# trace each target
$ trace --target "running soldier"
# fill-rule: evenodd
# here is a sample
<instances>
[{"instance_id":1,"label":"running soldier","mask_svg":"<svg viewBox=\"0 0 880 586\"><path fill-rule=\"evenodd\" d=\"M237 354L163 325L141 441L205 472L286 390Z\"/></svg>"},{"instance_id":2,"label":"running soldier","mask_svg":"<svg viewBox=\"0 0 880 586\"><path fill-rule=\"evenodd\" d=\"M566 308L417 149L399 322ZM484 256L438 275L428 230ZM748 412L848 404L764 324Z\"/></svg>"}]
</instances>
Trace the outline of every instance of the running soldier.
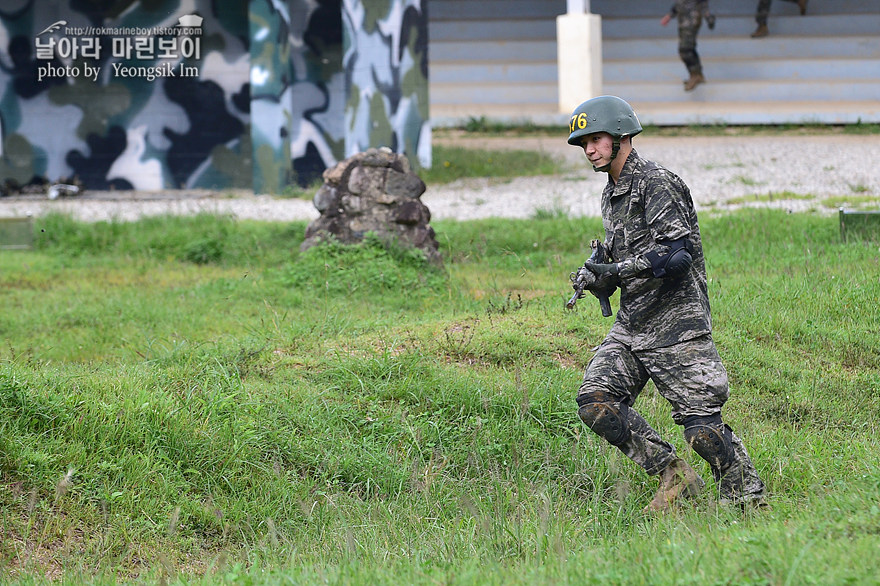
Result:
<instances>
[{"instance_id":1,"label":"running soldier","mask_svg":"<svg viewBox=\"0 0 880 586\"><path fill-rule=\"evenodd\" d=\"M677 16L679 41L678 49L680 57L688 71L690 77L684 81L684 91L691 91L698 85L705 82L700 58L696 50L698 32L701 26L703 16L705 15L710 28L714 28L714 18L709 14L708 5L708 0L677 0L669 12L661 20L661 25L666 27L672 18Z\"/></svg>"},{"instance_id":2,"label":"running soldier","mask_svg":"<svg viewBox=\"0 0 880 586\"><path fill-rule=\"evenodd\" d=\"M740 438L722 421L721 410L729 396L728 377L713 340L703 251L697 217L689 189L682 179L660 165L640 157L633 147L631 138L643 130L631 105L616 96L600 96L580 104L571 115L569 144L581 147L595 171L609 174L601 204L608 262L587 263L576 272L594 295L610 294L620 287L620 305L615 322L586 369L577 399L579 417L591 430L624 453L650 475L659 475L660 487L645 511L666 511L681 497L693 496L703 489L704 481L648 423L632 406L649 379L653 381L660 394L671 404L674 423L682 426L687 443L709 463L722 501L763 506L764 486Z\"/></svg>"}]
</instances>

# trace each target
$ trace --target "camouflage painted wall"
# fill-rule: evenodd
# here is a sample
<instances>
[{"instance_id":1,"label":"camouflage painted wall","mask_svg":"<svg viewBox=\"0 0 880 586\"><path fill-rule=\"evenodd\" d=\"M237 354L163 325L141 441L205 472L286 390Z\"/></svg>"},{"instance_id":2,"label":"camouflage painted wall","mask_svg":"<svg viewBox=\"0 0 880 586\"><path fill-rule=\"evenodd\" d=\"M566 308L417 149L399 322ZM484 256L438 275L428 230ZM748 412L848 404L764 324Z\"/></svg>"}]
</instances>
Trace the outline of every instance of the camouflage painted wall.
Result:
<instances>
[{"instance_id":1,"label":"camouflage painted wall","mask_svg":"<svg viewBox=\"0 0 880 586\"><path fill-rule=\"evenodd\" d=\"M291 143L295 181L304 186L320 179L323 170L333 166L345 157L344 117L346 100L345 77L342 66L342 51L343 41L341 0L291 0L292 48L292 70L293 88L292 97L293 123Z\"/></svg>"},{"instance_id":2,"label":"camouflage painted wall","mask_svg":"<svg viewBox=\"0 0 880 586\"><path fill-rule=\"evenodd\" d=\"M429 117L428 86L428 25L427 0L381 0L363 1L345 0L343 9L344 37L345 48L343 61L346 77L346 92L348 99L345 114L345 154L349 156L373 146L389 146L393 151L405 153L412 161L426 167L431 165L431 129Z\"/></svg>"},{"instance_id":3,"label":"camouflage painted wall","mask_svg":"<svg viewBox=\"0 0 880 586\"><path fill-rule=\"evenodd\" d=\"M428 98L428 25L427 0L293 0L294 126L292 144L295 175L301 184L306 185L318 177L324 168L367 148L386 146L398 153L405 153L412 163L427 167L431 166L431 133Z\"/></svg>"},{"instance_id":4,"label":"camouflage painted wall","mask_svg":"<svg viewBox=\"0 0 880 586\"><path fill-rule=\"evenodd\" d=\"M254 171L253 191L264 193L279 193L290 182L292 174L289 140L292 120L290 71L291 65L290 40L291 36L290 15L286 5L272 5L269 0L252 0L249 5L250 42L250 71L253 157Z\"/></svg>"},{"instance_id":5,"label":"camouflage painted wall","mask_svg":"<svg viewBox=\"0 0 880 586\"><path fill-rule=\"evenodd\" d=\"M0 149L0 181L9 188L37 182L79 182L88 189L252 188L256 191L280 192L291 180L307 185L340 159L371 146L389 146L426 165L430 164L430 130L427 101L427 14L416 0L251 0L245 3L204 0L111 0L91 3L80 0L7 0L0 4Z\"/></svg>"},{"instance_id":6,"label":"camouflage painted wall","mask_svg":"<svg viewBox=\"0 0 880 586\"><path fill-rule=\"evenodd\" d=\"M2 3L0 10L0 64L2 144L0 175L5 183L24 184L41 179L52 182L78 180L89 189L155 189L175 187L251 186L249 113L247 12L235 3L216 3L205 0L183 0L144 2L124 1L96 3L32 0ZM198 13L205 17L200 27L179 27L179 18Z\"/></svg>"}]
</instances>

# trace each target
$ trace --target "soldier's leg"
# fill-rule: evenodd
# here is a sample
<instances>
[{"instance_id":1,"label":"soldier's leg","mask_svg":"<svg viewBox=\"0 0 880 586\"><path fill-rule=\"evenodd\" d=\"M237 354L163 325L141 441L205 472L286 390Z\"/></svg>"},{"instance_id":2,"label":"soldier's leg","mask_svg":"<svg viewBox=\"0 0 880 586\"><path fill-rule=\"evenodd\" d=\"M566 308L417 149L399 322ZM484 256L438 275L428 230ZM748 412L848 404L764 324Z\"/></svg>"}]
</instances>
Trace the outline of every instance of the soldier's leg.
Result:
<instances>
[{"instance_id":1,"label":"soldier's leg","mask_svg":"<svg viewBox=\"0 0 880 586\"><path fill-rule=\"evenodd\" d=\"M684 427L685 438L697 454L709 463L722 498L738 501L760 500L764 494L764 486L743 443L721 419L721 410L729 395L728 377L711 336L707 335L671 347L654 350L639 354L658 390L672 405L674 422Z\"/></svg>"},{"instance_id":2,"label":"soldier's leg","mask_svg":"<svg viewBox=\"0 0 880 586\"><path fill-rule=\"evenodd\" d=\"M806 13L807 6L808 0L785 0L791 3L795 3L798 4L800 15L805 15Z\"/></svg>"},{"instance_id":3,"label":"soldier's leg","mask_svg":"<svg viewBox=\"0 0 880 586\"><path fill-rule=\"evenodd\" d=\"M771 5L771 0L759 0L756 11L755 19L757 24L760 26L766 26Z\"/></svg>"},{"instance_id":4,"label":"soldier's leg","mask_svg":"<svg viewBox=\"0 0 880 586\"><path fill-rule=\"evenodd\" d=\"M759 501L764 497L765 488L741 440L735 435L730 427L722 422L720 413L710 417L693 416L685 418L682 423L686 440L696 453L709 462L714 477L718 485L718 490L722 499L738 502Z\"/></svg>"},{"instance_id":5,"label":"soldier's leg","mask_svg":"<svg viewBox=\"0 0 880 586\"><path fill-rule=\"evenodd\" d=\"M578 414L587 427L617 448L651 475L656 475L676 459L674 447L662 439L659 434L631 407L648 380L647 371L627 346L609 338L602 343L587 367L577 398Z\"/></svg>"},{"instance_id":6,"label":"soldier's leg","mask_svg":"<svg viewBox=\"0 0 880 586\"><path fill-rule=\"evenodd\" d=\"M700 59L696 49L697 43L697 36L701 23L701 13L697 10L679 13L678 18L678 24L679 42L678 49L680 57L691 76L702 75L702 68Z\"/></svg>"}]
</instances>

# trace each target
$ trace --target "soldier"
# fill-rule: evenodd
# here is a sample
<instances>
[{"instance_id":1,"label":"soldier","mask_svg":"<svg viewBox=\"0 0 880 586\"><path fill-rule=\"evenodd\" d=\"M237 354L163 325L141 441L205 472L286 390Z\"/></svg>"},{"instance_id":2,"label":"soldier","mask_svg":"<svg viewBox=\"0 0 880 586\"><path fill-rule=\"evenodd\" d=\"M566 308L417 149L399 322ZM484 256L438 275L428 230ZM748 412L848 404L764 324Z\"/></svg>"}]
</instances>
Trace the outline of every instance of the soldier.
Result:
<instances>
[{"instance_id":1,"label":"soldier","mask_svg":"<svg viewBox=\"0 0 880 586\"><path fill-rule=\"evenodd\" d=\"M683 428L685 439L697 454L709 462L722 501L763 506L764 486L740 438L722 421L721 410L729 395L728 377L712 338L706 271L697 217L689 189L681 178L656 163L641 158L633 148L632 137L643 130L630 104L616 96L600 96L580 104L571 115L569 144L581 147L595 171L609 174L601 203L608 262L586 264L576 273L594 295L610 294L620 287L620 304L615 323L587 366L577 398L578 415L591 430L617 448L651 475L659 475L660 487L645 511L667 511L678 498L696 495L704 486L703 480L647 422L632 406L650 378L672 408L672 419Z\"/></svg>"},{"instance_id":2,"label":"soldier","mask_svg":"<svg viewBox=\"0 0 880 586\"><path fill-rule=\"evenodd\" d=\"M759 0L757 7L755 18L758 25L757 29L751 34L751 38L757 38L766 37L769 33L767 22L772 0ZM800 10L801 15L806 15L807 0L785 0L789 2L797 3Z\"/></svg>"},{"instance_id":3,"label":"soldier","mask_svg":"<svg viewBox=\"0 0 880 586\"><path fill-rule=\"evenodd\" d=\"M696 49L697 37L701 24L703 15L706 15L709 28L714 28L714 17L708 12L708 0L677 0L669 12L661 20L661 25L666 26L673 17L677 16L678 26L679 44L678 48L680 56L689 73L689 79L684 81L684 91L691 91L698 85L705 82L700 59Z\"/></svg>"}]
</instances>

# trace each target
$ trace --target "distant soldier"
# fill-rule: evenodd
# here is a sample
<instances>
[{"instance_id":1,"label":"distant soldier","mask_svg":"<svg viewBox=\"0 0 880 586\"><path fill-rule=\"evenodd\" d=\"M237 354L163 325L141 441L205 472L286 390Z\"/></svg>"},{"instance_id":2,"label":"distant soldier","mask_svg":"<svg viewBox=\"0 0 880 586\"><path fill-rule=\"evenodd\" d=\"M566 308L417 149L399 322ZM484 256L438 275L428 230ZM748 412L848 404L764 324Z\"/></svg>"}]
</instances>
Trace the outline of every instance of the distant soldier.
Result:
<instances>
[{"instance_id":1,"label":"distant soldier","mask_svg":"<svg viewBox=\"0 0 880 586\"><path fill-rule=\"evenodd\" d=\"M661 20L661 25L666 27L672 18L677 16L678 26L679 44L678 48L680 57L686 67L690 77L684 81L684 91L691 91L698 85L705 82L701 62L696 49L698 33L704 16L710 29L714 28L715 18L709 13L708 0L677 0L669 12Z\"/></svg>"},{"instance_id":2,"label":"distant soldier","mask_svg":"<svg viewBox=\"0 0 880 586\"><path fill-rule=\"evenodd\" d=\"M600 96L580 104L571 115L569 143L582 148L594 170L609 174L601 204L605 236L604 245L610 258L598 263L588 261L576 274L595 296L609 295L620 287L620 306L614 325L587 366L577 399L579 417L591 430L617 448L651 475L659 475L660 487L645 511L666 511L680 497L696 495L704 486L703 480L647 422L632 406L649 379L653 381L659 393L671 404L673 420L684 429L684 437L695 452L708 461L722 499L744 505L763 506L764 486L740 438L722 421L721 410L729 395L728 377L713 340L704 258L697 217L689 189L681 178L656 163L641 158L633 148L632 137L643 130L631 105L616 96Z\"/></svg>"},{"instance_id":3,"label":"distant soldier","mask_svg":"<svg viewBox=\"0 0 880 586\"><path fill-rule=\"evenodd\" d=\"M751 35L752 38L757 38L766 37L769 33L767 22L772 0L759 0L755 17L758 27ZM789 2L797 3L800 10L800 15L805 15L808 0L785 0Z\"/></svg>"}]
</instances>

